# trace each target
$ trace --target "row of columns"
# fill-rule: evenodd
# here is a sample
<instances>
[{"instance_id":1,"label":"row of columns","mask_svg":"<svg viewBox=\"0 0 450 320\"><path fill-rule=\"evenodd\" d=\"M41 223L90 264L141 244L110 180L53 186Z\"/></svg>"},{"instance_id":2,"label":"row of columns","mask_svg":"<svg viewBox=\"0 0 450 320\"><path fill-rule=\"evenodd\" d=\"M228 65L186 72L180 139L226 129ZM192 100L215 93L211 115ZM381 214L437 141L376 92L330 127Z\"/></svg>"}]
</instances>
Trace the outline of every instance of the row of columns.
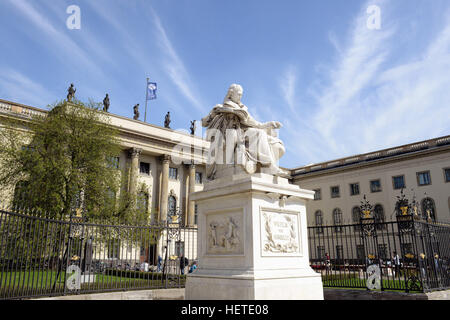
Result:
<instances>
[{"instance_id":1,"label":"row of columns","mask_svg":"<svg viewBox=\"0 0 450 320\"><path fill-rule=\"evenodd\" d=\"M159 194L159 217L160 221L166 221L168 214L169 181L169 177L170 155L164 155L159 158L162 165L161 176L161 180ZM187 209L187 219L186 224L189 226L193 226L195 222L195 202L190 200L190 193L195 192L195 179L196 167L193 163L188 166L188 188L186 200L188 204ZM138 148L132 148L128 150L128 154L131 160L129 183L128 189L130 194L136 195L137 189L139 170L139 159L142 149Z\"/></svg>"}]
</instances>

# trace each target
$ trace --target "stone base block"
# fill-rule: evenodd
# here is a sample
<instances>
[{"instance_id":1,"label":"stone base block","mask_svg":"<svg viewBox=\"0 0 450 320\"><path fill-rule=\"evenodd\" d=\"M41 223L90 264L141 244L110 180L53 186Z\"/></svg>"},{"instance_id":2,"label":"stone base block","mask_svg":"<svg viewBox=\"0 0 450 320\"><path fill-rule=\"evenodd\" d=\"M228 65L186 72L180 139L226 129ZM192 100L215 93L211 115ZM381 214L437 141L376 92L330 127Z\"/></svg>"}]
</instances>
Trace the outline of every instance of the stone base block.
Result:
<instances>
[{"instance_id":1,"label":"stone base block","mask_svg":"<svg viewBox=\"0 0 450 320\"><path fill-rule=\"evenodd\" d=\"M267 278L229 277L213 276L188 276L185 294L185 300L323 300L324 296L321 278L320 274L304 277Z\"/></svg>"}]
</instances>

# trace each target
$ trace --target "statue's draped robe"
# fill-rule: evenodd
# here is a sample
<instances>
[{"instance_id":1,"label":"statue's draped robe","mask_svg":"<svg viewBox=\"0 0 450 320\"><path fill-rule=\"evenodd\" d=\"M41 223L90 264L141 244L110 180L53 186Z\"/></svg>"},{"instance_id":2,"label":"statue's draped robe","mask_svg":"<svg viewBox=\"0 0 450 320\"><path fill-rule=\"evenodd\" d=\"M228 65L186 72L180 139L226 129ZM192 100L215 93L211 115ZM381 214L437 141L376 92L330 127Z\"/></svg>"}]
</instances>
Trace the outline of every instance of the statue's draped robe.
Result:
<instances>
[{"instance_id":1,"label":"statue's draped robe","mask_svg":"<svg viewBox=\"0 0 450 320\"><path fill-rule=\"evenodd\" d=\"M279 172L278 161L285 151L282 141L276 137L276 135L272 129L264 124L258 122L251 117L246 106L229 100L226 100L223 105L216 105L212 110L208 116L202 119L202 126L208 128L207 135L207 140L211 141L210 159L208 159L207 172L207 177L211 179L215 175L217 168L217 164L226 164L235 163L242 164L245 168L247 163L252 162L268 168L270 173L275 174Z\"/></svg>"}]
</instances>

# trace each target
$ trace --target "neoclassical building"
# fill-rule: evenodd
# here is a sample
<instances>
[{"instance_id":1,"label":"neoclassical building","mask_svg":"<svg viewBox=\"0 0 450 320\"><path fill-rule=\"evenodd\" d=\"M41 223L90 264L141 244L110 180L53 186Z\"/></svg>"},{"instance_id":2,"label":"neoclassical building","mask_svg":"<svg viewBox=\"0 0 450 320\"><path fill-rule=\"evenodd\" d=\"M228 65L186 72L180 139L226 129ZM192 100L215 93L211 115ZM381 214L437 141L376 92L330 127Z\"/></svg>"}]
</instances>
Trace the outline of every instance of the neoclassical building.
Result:
<instances>
[{"instance_id":1,"label":"neoclassical building","mask_svg":"<svg viewBox=\"0 0 450 320\"><path fill-rule=\"evenodd\" d=\"M374 207L375 214L378 219L386 221L395 220L394 208L397 197L403 187L409 200L415 195L417 200L423 205L426 198L431 199L434 206L431 219L443 222L450 222L450 136L442 137L364 154L357 155L296 168L291 170L292 182L300 185L304 188L315 191L315 199L307 204L308 222L309 226L324 224L330 225L346 223L350 224L359 222L359 207L364 194Z\"/></svg>"},{"instance_id":2,"label":"neoclassical building","mask_svg":"<svg viewBox=\"0 0 450 320\"><path fill-rule=\"evenodd\" d=\"M143 206L151 213L151 219L166 220L169 211L179 210L186 225L195 225L195 204L189 201L189 193L195 191L202 190L204 177L205 150L209 148L209 144L201 138L181 132L161 127L124 117L108 113L111 125L119 130L119 139L122 151L119 156L113 162L116 167L128 172L127 190L138 195L138 205ZM0 99L0 116L12 116L26 120L30 119L35 115L46 115L45 110ZM13 195L13 190L3 190L2 198L11 199Z\"/></svg>"},{"instance_id":3,"label":"neoclassical building","mask_svg":"<svg viewBox=\"0 0 450 320\"><path fill-rule=\"evenodd\" d=\"M437 138L397 147L286 170L290 173L290 182L299 185L303 188L316 191L315 200L309 201L307 205L308 225L355 223L359 222L359 213L358 208L364 194L375 207L377 218L384 220L393 219L396 197L404 187L409 198L414 194L421 203L427 197L434 203L432 218L441 221L450 221L450 136ZM209 143L200 137L108 113L111 125L118 129L122 152L114 162L118 169L128 170L127 190L137 195L138 205L147 209L153 221L167 220L167 216L178 210L185 226L196 226L197 222L194 202L189 200L189 193L202 190L206 178L205 166ZM36 114L45 115L46 111L38 108L0 99L0 117L16 117L27 121ZM14 195L14 189L0 189L1 202L11 200ZM195 259L197 251L193 250L188 257ZM163 250L158 248L159 254Z\"/></svg>"}]
</instances>

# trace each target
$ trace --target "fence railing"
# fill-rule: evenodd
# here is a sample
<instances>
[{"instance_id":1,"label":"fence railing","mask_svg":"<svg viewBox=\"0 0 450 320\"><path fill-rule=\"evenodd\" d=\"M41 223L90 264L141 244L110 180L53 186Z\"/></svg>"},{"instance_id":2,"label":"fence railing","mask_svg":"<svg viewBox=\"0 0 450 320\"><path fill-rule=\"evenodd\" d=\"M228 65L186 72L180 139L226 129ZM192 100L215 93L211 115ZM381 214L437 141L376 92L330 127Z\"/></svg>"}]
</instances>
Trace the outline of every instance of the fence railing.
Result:
<instances>
[{"instance_id":1,"label":"fence railing","mask_svg":"<svg viewBox=\"0 0 450 320\"><path fill-rule=\"evenodd\" d=\"M77 222L73 220L63 221L16 213L0 210L0 299L15 299L35 297L142 289L175 288L184 287L186 273L197 258L197 228L185 227L176 223L166 223L139 226L113 225Z\"/></svg>"},{"instance_id":2,"label":"fence railing","mask_svg":"<svg viewBox=\"0 0 450 320\"><path fill-rule=\"evenodd\" d=\"M450 287L450 226L441 224L412 220L410 221L378 222L370 224L362 224L319 226L308 227L308 233L310 260L311 267L321 273L324 287L334 287L391 290L399 290L407 292L426 292L434 290L446 289Z\"/></svg>"},{"instance_id":3,"label":"fence railing","mask_svg":"<svg viewBox=\"0 0 450 320\"><path fill-rule=\"evenodd\" d=\"M136 226L87 223L74 220L63 221L0 210L0 299L12 299L127 290L173 288L184 287L186 274L197 259L197 229L173 222ZM450 226L422 221L398 221L367 224L336 225L307 227L311 268L321 273L324 287L360 288L365 289L398 290L408 292L423 292L450 288Z\"/></svg>"}]
</instances>

